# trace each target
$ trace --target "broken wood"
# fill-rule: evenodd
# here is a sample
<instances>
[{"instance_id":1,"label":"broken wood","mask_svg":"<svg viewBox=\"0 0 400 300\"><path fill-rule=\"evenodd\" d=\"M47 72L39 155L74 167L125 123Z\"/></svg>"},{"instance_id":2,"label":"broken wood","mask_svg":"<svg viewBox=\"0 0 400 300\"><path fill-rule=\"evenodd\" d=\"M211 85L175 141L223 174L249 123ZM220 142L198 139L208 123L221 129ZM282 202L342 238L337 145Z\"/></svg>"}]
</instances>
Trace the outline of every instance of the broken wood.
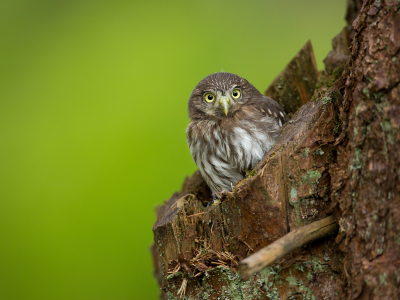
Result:
<instances>
[{"instance_id":1,"label":"broken wood","mask_svg":"<svg viewBox=\"0 0 400 300\"><path fill-rule=\"evenodd\" d=\"M284 109L287 114L291 116L296 112L299 107L307 103L313 95L314 90L319 77L319 72L317 67L311 42L309 40L289 63L281 73L274 80L266 90L265 95L270 97L278 102Z\"/></svg>"},{"instance_id":2,"label":"broken wood","mask_svg":"<svg viewBox=\"0 0 400 300\"><path fill-rule=\"evenodd\" d=\"M286 235L264 248L244 259L239 263L238 270L242 280L246 280L256 273L287 255L296 249L308 244L313 241L327 236L337 231L338 227L334 218L331 216L312 223L290 232Z\"/></svg>"}]
</instances>

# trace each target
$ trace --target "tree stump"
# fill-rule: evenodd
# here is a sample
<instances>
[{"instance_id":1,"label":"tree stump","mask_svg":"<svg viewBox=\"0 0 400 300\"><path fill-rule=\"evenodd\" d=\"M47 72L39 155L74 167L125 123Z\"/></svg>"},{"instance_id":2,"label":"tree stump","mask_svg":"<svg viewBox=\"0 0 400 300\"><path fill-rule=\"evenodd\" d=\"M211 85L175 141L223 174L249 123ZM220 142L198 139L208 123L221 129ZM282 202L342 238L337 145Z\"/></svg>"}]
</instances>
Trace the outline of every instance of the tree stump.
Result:
<instances>
[{"instance_id":1,"label":"tree stump","mask_svg":"<svg viewBox=\"0 0 400 300\"><path fill-rule=\"evenodd\" d=\"M162 291L160 299L374 299L380 295L382 299L398 299L400 278L400 203L399 199L400 139L400 6L398 0L389 2L349 1L347 17L353 27L348 26L332 40L333 48L325 60L326 70L316 74L311 44L305 46L267 90L283 97L280 101L289 107L294 113L275 144L254 170L250 170L247 177L236 185L231 193L223 194L219 205L214 205L207 211L203 204L211 199L210 191L198 171L185 180L182 189L157 209L157 220L154 225L154 244L152 248L156 276ZM245 281L241 280L237 273L238 262L294 230L333 214L340 227L339 233L300 248ZM290 103L290 96L297 93L300 98ZM351 39L351 54L348 48ZM303 79L307 84L299 84Z\"/></svg>"}]
</instances>

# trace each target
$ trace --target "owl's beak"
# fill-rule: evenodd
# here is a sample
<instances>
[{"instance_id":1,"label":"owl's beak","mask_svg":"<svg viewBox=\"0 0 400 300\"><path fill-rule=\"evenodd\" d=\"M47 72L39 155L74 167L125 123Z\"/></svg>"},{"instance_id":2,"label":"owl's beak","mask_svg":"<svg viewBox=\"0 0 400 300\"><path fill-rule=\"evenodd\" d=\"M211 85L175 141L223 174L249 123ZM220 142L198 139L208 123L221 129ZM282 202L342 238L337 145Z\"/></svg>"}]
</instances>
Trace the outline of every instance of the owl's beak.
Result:
<instances>
[{"instance_id":1,"label":"owl's beak","mask_svg":"<svg viewBox=\"0 0 400 300\"><path fill-rule=\"evenodd\" d=\"M228 115L229 109L231 106L231 99L226 96L221 96L219 100L219 107L222 109L226 116Z\"/></svg>"}]
</instances>

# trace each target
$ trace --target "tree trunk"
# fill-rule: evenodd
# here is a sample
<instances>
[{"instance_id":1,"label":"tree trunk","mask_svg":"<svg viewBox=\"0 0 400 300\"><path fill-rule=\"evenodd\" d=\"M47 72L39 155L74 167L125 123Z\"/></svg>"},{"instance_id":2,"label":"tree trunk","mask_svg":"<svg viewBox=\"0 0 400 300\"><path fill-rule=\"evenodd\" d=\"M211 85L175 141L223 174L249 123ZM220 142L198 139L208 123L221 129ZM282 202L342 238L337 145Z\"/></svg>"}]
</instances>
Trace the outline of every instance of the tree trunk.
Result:
<instances>
[{"instance_id":1,"label":"tree trunk","mask_svg":"<svg viewBox=\"0 0 400 300\"><path fill-rule=\"evenodd\" d=\"M337 147L337 162L330 166L331 184L331 198L338 211L337 220L340 226L340 233L336 240L345 256L341 268L341 277L344 288L340 290L340 296L352 299L400 299L400 184L399 180L400 156L400 25L400 14L399 1L384 0L386 1L364 1L357 18L352 22L355 34L351 44L352 53L346 80L343 104L340 108L340 116L344 125L343 139Z\"/></svg>"},{"instance_id":2,"label":"tree trunk","mask_svg":"<svg viewBox=\"0 0 400 300\"><path fill-rule=\"evenodd\" d=\"M326 69L320 73L316 70L311 44L307 43L266 91L289 111L295 112L291 120L285 125L277 142L255 169L229 193L223 195L219 204L213 206L207 211L203 205L211 198L210 191L198 172L186 180L180 193L176 193L157 210L157 220L153 227L155 242L152 249L157 278L162 290L162 299L324 299L400 299L400 293L400 187L399 180L400 154L400 7L398 0L364 1L348 1L347 21L354 26L348 26L332 40L333 48L325 60ZM324 218L333 214L340 228L338 233L298 249L245 281L241 280L236 272L238 262L295 229Z\"/></svg>"}]
</instances>

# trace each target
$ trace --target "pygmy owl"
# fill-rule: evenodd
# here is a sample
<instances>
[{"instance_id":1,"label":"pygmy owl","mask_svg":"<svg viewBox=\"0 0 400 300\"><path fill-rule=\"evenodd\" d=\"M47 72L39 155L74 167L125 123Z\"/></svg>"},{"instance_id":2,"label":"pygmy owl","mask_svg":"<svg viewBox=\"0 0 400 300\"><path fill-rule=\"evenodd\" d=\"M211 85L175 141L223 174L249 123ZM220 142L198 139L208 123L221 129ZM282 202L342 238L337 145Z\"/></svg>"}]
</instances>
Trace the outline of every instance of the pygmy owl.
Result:
<instances>
[{"instance_id":1,"label":"pygmy owl","mask_svg":"<svg viewBox=\"0 0 400 300\"><path fill-rule=\"evenodd\" d=\"M231 191L233 186L245 177L245 171L253 169L275 142L279 135L282 127L287 119L282 107L274 100L261 94L256 88L245 79L232 73L220 72L209 75L199 82L192 92L188 104L188 111L191 121L187 129L187 140L191 154L203 177L213 193L213 199L218 198L222 191Z\"/></svg>"}]
</instances>

